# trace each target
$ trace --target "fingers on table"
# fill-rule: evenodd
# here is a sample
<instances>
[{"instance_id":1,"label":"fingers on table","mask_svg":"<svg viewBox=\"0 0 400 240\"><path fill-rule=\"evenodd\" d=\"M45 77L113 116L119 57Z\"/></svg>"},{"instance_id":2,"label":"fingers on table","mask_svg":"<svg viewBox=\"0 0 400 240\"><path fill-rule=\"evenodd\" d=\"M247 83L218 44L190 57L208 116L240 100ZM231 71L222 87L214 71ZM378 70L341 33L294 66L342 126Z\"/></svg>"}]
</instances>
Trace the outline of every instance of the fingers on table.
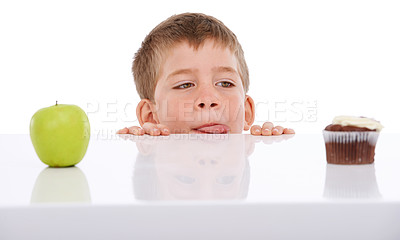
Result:
<instances>
[{"instance_id":1,"label":"fingers on table","mask_svg":"<svg viewBox=\"0 0 400 240\"><path fill-rule=\"evenodd\" d=\"M262 135L265 136L278 135L282 135L284 132L284 128L281 126L275 126L274 128L274 124L271 122L266 122L263 124L262 131Z\"/></svg>"},{"instance_id":2,"label":"fingers on table","mask_svg":"<svg viewBox=\"0 0 400 240\"><path fill-rule=\"evenodd\" d=\"M262 127L258 125L253 125L250 130L251 134L254 135L270 136L273 135L273 130L276 128L274 128L272 123L270 122L265 122ZM283 132L283 129L282 130Z\"/></svg>"},{"instance_id":3,"label":"fingers on table","mask_svg":"<svg viewBox=\"0 0 400 240\"><path fill-rule=\"evenodd\" d=\"M262 127L258 125L253 125L250 130L251 134L254 135L270 136L273 135L292 134L294 134L295 133L293 129L288 128L284 128L281 126L275 126L274 128L274 124L271 122L265 122L262 126Z\"/></svg>"},{"instance_id":4,"label":"fingers on table","mask_svg":"<svg viewBox=\"0 0 400 240\"><path fill-rule=\"evenodd\" d=\"M285 128L284 130L283 128L283 133L286 134L295 134L295 131L294 130L289 128Z\"/></svg>"},{"instance_id":5,"label":"fingers on table","mask_svg":"<svg viewBox=\"0 0 400 240\"><path fill-rule=\"evenodd\" d=\"M273 128L272 131L272 135L282 135L284 128L281 126L277 126Z\"/></svg>"},{"instance_id":6,"label":"fingers on table","mask_svg":"<svg viewBox=\"0 0 400 240\"><path fill-rule=\"evenodd\" d=\"M162 124L146 123L144 125L143 123L143 128L146 134L148 134L153 136L166 135L170 135L169 130L166 126Z\"/></svg>"},{"instance_id":7,"label":"fingers on table","mask_svg":"<svg viewBox=\"0 0 400 240\"><path fill-rule=\"evenodd\" d=\"M125 127L125 128L118 130L116 134L128 134L129 130L129 129Z\"/></svg>"},{"instance_id":8,"label":"fingers on table","mask_svg":"<svg viewBox=\"0 0 400 240\"><path fill-rule=\"evenodd\" d=\"M117 131L117 134L129 134L138 135L142 135L144 134L144 130L141 128L137 126L133 126L128 128L126 127Z\"/></svg>"},{"instance_id":9,"label":"fingers on table","mask_svg":"<svg viewBox=\"0 0 400 240\"><path fill-rule=\"evenodd\" d=\"M271 136L272 134L272 132L274 128L274 124L271 122L265 122L262 127L262 135L265 136Z\"/></svg>"},{"instance_id":10,"label":"fingers on table","mask_svg":"<svg viewBox=\"0 0 400 240\"><path fill-rule=\"evenodd\" d=\"M141 127L137 126L131 126L133 127L129 127L128 130L129 130L128 134L139 135L144 135L145 131Z\"/></svg>"},{"instance_id":11,"label":"fingers on table","mask_svg":"<svg viewBox=\"0 0 400 240\"><path fill-rule=\"evenodd\" d=\"M143 128L139 126L133 126L128 128L126 127L117 131L117 134L127 134L138 135L142 135L146 134L154 136L165 135L170 135L169 130L165 125L159 124L149 123L145 123L144 125L143 123Z\"/></svg>"},{"instance_id":12,"label":"fingers on table","mask_svg":"<svg viewBox=\"0 0 400 240\"><path fill-rule=\"evenodd\" d=\"M168 127L162 124L157 124L157 126L159 129L161 133L161 135L169 135L170 133Z\"/></svg>"},{"instance_id":13,"label":"fingers on table","mask_svg":"<svg viewBox=\"0 0 400 240\"><path fill-rule=\"evenodd\" d=\"M261 127L258 125L252 125L250 131L251 135L261 135Z\"/></svg>"}]
</instances>

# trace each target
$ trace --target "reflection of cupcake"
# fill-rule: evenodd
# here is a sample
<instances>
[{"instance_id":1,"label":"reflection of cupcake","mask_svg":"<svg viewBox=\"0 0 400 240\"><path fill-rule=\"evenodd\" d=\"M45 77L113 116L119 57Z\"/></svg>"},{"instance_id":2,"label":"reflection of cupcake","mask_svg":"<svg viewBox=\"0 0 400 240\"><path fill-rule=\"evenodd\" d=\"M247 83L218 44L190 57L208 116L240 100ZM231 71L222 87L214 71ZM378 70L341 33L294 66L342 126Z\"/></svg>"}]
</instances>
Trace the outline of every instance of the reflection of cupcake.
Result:
<instances>
[{"instance_id":1,"label":"reflection of cupcake","mask_svg":"<svg viewBox=\"0 0 400 240\"><path fill-rule=\"evenodd\" d=\"M325 186L323 196L327 198L334 199L378 199L382 197L379 190L375 174L374 164L362 165L345 166L343 165L327 164L326 171L326 175Z\"/></svg>"},{"instance_id":2,"label":"reflection of cupcake","mask_svg":"<svg viewBox=\"0 0 400 240\"><path fill-rule=\"evenodd\" d=\"M342 116L334 117L333 123L327 126L323 132L326 149L327 162L337 164L366 164L374 162L375 146L380 132L383 127L379 122L369 118L362 117Z\"/></svg>"}]
</instances>

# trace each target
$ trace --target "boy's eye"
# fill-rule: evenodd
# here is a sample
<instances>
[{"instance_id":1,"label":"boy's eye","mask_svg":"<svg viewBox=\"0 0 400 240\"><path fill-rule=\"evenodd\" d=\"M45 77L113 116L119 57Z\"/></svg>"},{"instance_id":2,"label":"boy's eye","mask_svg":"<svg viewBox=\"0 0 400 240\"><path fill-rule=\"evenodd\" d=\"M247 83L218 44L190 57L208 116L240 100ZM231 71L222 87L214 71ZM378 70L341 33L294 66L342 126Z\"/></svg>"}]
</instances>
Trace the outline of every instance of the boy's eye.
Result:
<instances>
[{"instance_id":1,"label":"boy's eye","mask_svg":"<svg viewBox=\"0 0 400 240\"><path fill-rule=\"evenodd\" d=\"M217 85L224 87L231 87L235 85L230 82L224 81L222 82L217 83Z\"/></svg>"},{"instance_id":2,"label":"boy's eye","mask_svg":"<svg viewBox=\"0 0 400 240\"><path fill-rule=\"evenodd\" d=\"M188 88L192 86L194 86L194 84L192 83L186 83L179 85L173 88L176 89L183 89Z\"/></svg>"}]
</instances>

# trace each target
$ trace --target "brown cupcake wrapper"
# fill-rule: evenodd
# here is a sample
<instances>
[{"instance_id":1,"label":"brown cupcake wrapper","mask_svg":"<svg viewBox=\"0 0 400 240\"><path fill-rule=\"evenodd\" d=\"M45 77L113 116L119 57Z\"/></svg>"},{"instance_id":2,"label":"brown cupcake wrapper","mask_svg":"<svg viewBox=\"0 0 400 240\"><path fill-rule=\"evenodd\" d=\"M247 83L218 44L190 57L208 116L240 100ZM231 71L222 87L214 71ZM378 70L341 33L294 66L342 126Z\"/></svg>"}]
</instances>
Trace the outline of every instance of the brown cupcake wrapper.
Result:
<instances>
[{"instance_id":1,"label":"brown cupcake wrapper","mask_svg":"<svg viewBox=\"0 0 400 240\"><path fill-rule=\"evenodd\" d=\"M334 131L328 131L324 130L323 134L325 142L327 162L334 164L369 164L374 162L375 148L379 134L379 132L371 131L356 132Z\"/></svg>"}]
</instances>

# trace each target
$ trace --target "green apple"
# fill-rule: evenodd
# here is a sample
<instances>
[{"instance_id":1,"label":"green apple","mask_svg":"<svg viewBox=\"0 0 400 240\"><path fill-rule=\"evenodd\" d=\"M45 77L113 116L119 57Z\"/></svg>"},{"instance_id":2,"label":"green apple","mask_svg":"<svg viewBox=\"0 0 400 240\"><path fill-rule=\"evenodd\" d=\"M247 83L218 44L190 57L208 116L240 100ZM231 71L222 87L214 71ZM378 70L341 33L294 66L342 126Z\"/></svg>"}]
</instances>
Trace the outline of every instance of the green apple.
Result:
<instances>
[{"instance_id":1,"label":"green apple","mask_svg":"<svg viewBox=\"0 0 400 240\"><path fill-rule=\"evenodd\" d=\"M75 165L83 159L87 149L90 137L90 126L88 118L85 112L79 107L75 105L59 104L56 101L56 105L38 110L33 116L30 123L30 135L32 143L38 156L42 162L52 167L66 167Z\"/></svg>"}]
</instances>

